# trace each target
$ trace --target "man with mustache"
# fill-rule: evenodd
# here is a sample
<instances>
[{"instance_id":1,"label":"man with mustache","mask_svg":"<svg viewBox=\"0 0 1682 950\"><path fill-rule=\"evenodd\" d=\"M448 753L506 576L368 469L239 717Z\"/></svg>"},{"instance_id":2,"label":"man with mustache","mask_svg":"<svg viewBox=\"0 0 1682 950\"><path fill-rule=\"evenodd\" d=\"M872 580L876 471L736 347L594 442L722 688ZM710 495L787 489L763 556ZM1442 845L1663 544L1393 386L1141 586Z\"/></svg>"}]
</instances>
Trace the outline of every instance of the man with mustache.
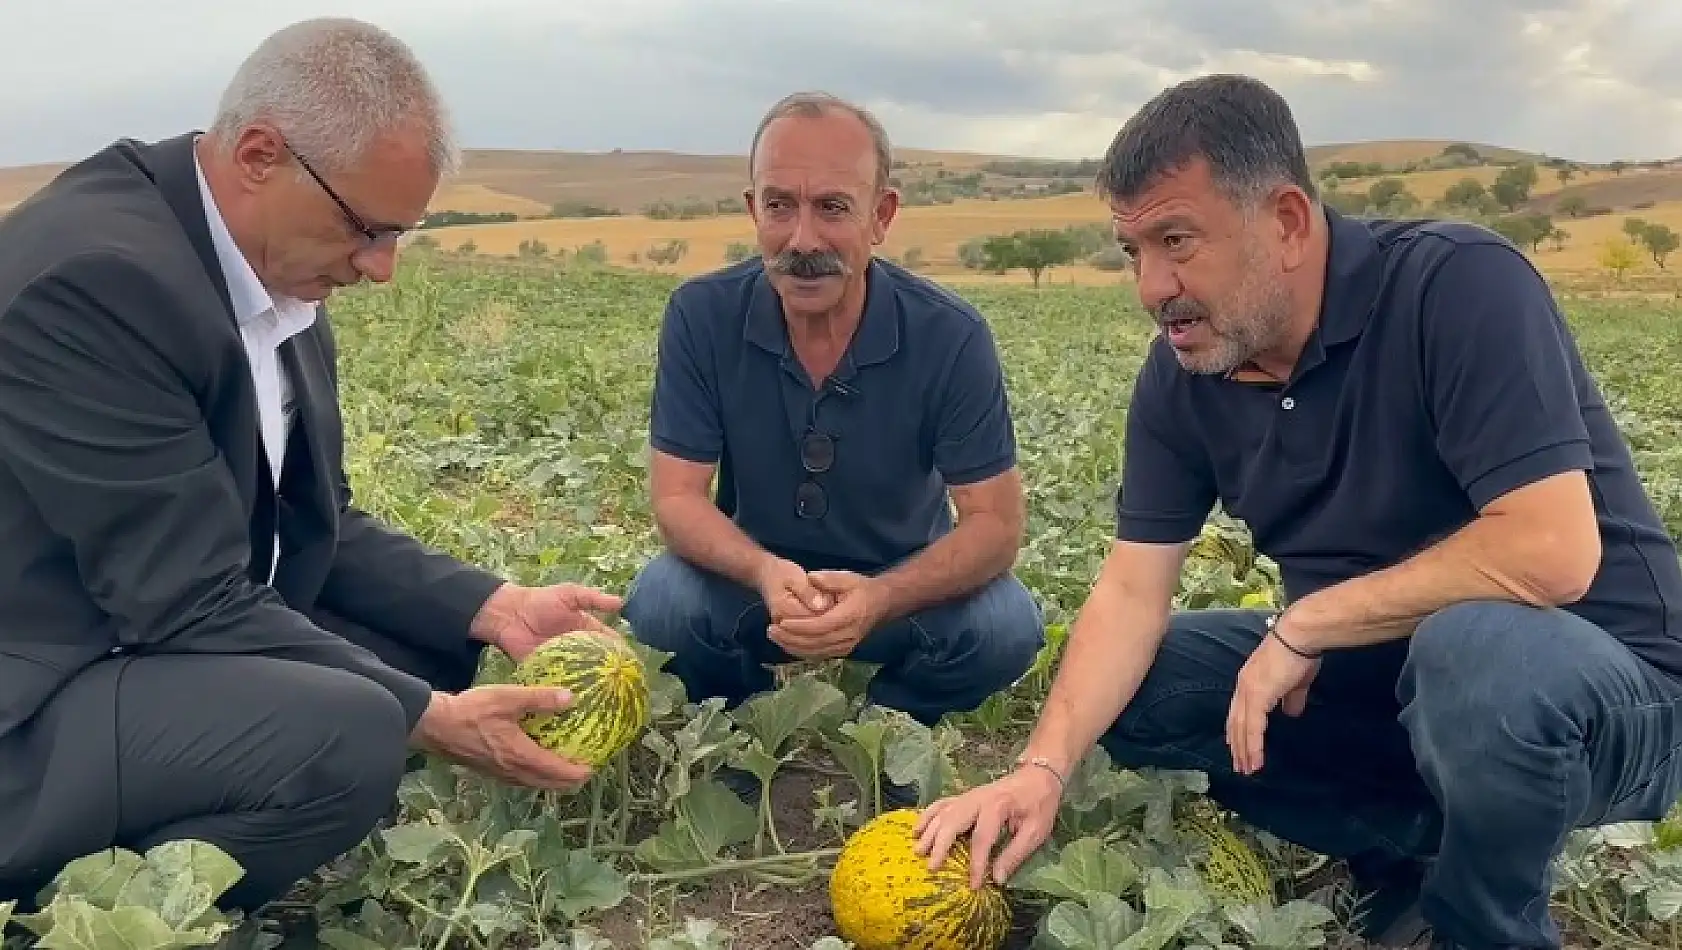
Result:
<instances>
[{"instance_id":1,"label":"man with mustache","mask_svg":"<svg viewBox=\"0 0 1682 950\"><path fill-rule=\"evenodd\" d=\"M650 488L654 517L668 549L642 569L627 593L623 614L639 639L667 652L692 701L722 696L729 707L774 684L768 665L844 657L879 665L868 698L932 726L947 712L970 710L1026 672L1043 642L1041 610L1011 571L1023 529L1024 502L1004 379L989 326L972 307L945 289L874 256L898 209L888 137L868 111L826 94L802 93L777 102L762 121L750 151L748 200L762 255L688 281L672 295L663 319L652 402ZM743 796L758 796L753 776L732 769L724 776ZM890 801L907 803L913 791L888 784Z\"/></svg>"},{"instance_id":2,"label":"man with mustache","mask_svg":"<svg viewBox=\"0 0 1682 950\"><path fill-rule=\"evenodd\" d=\"M937 866L960 834L972 838L975 880L1008 878L1048 836L1070 770L1098 743L1122 766L1204 770L1214 797L1259 827L1347 863L1366 902L1363 931L1378 947L1559 948L1562 935L1549 913L1551 863L1568 831L1586 826L1663 817L1682 785L1682 577L1676 551L1642 486L1625 443L1542 277L1511 243L1469 222L1347 219L1319 203L1289 106L1264 84L1238 76L1207 76L1163 91L1120 130L1097 176L1122 246L1131 253L1142 299L1163 329L1140 370L1130 408L1113 550L1074 626L1052 690L1016 770L992 783L930 806L919 821L920 850ZM1282 611L1171 609L1185 554L1216 501L1249 526L1259 549L1281 565L1289 605Z\"/></svg>"}]
</instances>

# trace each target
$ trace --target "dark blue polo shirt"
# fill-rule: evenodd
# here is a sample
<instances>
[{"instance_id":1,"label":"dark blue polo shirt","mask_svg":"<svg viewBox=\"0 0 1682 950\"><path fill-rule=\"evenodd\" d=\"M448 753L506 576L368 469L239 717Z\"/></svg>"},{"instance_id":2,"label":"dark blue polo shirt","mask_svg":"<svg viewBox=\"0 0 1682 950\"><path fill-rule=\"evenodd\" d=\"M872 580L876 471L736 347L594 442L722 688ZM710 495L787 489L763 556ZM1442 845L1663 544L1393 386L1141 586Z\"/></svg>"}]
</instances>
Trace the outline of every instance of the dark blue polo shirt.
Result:
<instances>
[{"instance_id":1,"label":"dark blue polo shirt","mask_svg":"<svg viewBox=\"0 0 1682 950\"><path fill-rule=\"evenodd\" d=\"M1332 247L1321 321L1287 385L1263 385L1185 372L1165 340L1154 340L1138 377L1128 418L1123 474L1117 501L1119 538L1168 543L1193 538L1216 502L1248 525L1260 550L1279 563L1289 599L1393 564L1458 530L1493 498L1542 477L1570 469L1588 469L1605 549L1601 569L1585 599L1568 608L1600 625L1658 667L1682 675L1682 578L1676 550L1637 477L1632 458L1548 288L1528 260L1505 239L1467 223L1347 219L1328 209ZM1370 690L1373 675L1394 681L1406 641L1328 655L1321 679L1337 665Z\"/></svg>"},{"instance_id":2,"label":"dark blue polo shirt","mask_svg":"<svg viewBox=\"0 0 1682 950\"><path fill-rule=\"evenodd\" d=\"M855 336L829 380L810 381L790 344L780 300L765 276L762 259L754 258L684 282L670 297L660 333L650 426L651 447L686 460L719 464L717 503L745 532L768 550L807 566L876 572L917 552L953 527L946 486L972 483L1004 472L1016 463L1016 446L1003 375L989 326L973 307L940 286L878 258L868 267L866 304ZM828 510L820 519L797 515L796 490L805 478L799 442L810 424L836 440L832 468L813 477L828 495Z\"/></svg>"}]
</instances>

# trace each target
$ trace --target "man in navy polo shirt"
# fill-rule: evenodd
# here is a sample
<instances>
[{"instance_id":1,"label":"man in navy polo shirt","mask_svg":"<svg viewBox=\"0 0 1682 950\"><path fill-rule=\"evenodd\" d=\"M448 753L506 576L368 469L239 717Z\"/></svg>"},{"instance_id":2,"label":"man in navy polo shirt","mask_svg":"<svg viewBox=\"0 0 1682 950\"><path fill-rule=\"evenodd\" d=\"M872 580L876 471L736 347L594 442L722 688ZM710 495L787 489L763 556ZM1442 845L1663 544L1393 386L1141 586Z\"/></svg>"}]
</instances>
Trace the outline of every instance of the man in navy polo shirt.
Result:
<instances>
[{"instance_id":1,"label":"man in navy polo shirt","mask_svg":"<svg viewBox=\"0 0 1682 950\"><path fill-rule=\"evenodd\" d=\"M668 549L643 568L628 591L623 613L639 640L675 655L668 668L683 680L691 700L722 696L730 707L774 683L766 664L844 657L881 665L869 688L869 699L932 726L947 712L971 710L1026 672L1043 642L1041 610L1011 571L1021 538L1025 506L1003 376L989 327L971 306L930 282L872 256L898 211L887 136L870 113L825 94L799 94L777 103L762 122L750 153L749 203L763 256L688 281L671 296L661 328L651 419L653 514ZM756 794L750 775L728 772L739 793ZM890 784L889 799L904 804L913 792Z\"/></svg>"},{"instance_id":2,"label":"man in navy polo shirt","mask_svg":"<svg viewBox=\"0 0 1682 950\"><path fill-rule=\"evenodd\" d=\"M1098 176L1121 242L1133 257L1142 299L1162 328L1140 371L1129 413L1115 547L1075 625L1057 679L1016 772L926 810L919 845L937 862L972 827L977 873L1006 877L1045 839L1067 774L1096 742L1123 766L1203 769L1215 797L1257 825L1319 852L1345 858L1373 907L1365 930L1381 947L1559 948L1560 935L1548 912L1550 864L1572 828L1662 817L1682 787L1682 582L1677 553L1645 494L1622 438L1545 284L1522 253L1500 237L1464 222L1355 221L1318 204L1291 111L1266 85L1241 77L1209 76L1173 87L1145 106L1118 134ZM1171 611L1185 551L1216 502L1249 525L1259 549L1281 564L1289 606L1280 614L1243 610ZM990 863L1001 827L1013 837Z\"/></svg>"}]
</instances>

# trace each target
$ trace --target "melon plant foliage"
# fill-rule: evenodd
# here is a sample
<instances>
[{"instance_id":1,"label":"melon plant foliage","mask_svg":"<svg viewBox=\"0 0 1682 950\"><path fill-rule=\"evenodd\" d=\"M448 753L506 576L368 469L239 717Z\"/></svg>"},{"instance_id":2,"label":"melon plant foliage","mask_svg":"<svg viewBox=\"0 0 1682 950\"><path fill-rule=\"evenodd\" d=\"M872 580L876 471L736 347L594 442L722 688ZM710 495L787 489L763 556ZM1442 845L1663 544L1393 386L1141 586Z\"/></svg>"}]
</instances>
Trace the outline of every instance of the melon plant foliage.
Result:
<instances>
[{"instance_id":1,"label":"melon plant foliage","mask_svg":"<svg viewBox=\"0 0 1682 950\"><path fill-rule=\"evenodd\" d=\"M995 329L1010 383L1029 500L1028 533L1016 570L1049 611L1048 645L1021 684L932 729L861 703L869 668L845 662L786 670L776 689L732 711L684 695L659 654L639 647L649 686L648 726L578 794L563 797L498 786L437 760L423 762L403 780L391 820L300 889L283 912L313 918L321 945L338 950L748 950L742 920L694 912L683 901L727 883L741 895L821 890L849 833L885 810L880 778L921 784L925 799L987 780L1012 758L1050 683L1066 629L1108 547L1127 393L1151 329L1127 290L1049 286L1039 289L965 288ZM658 316L672 280L572 265L502 264L416 253L392 285L335 298L350 475L361 505L440 547L525 582L568 579L620 591L658 545L646 511L646 411ZM1071 775L1051 839L1006 885L1016 929L1006 947L1042 950L1350 950L1333 910L1303 896L1317 860L1208 808L1203 775L1122 770L1096 750ZM114 849L63 868L37 914L0 904L6 950L36 946L90 950L215 946L272 950L275 938L212 906L240 874L229 857L201 842L175 842L141 855ZM1562 923L1591 944L1645 950L1682 944L1682 831L1668 822L1578 832L1557 864L1555 905ZM1638 302L1571 300L1566 309L1672 531L1682 524L1682 389L1651 367L1682 363L1682 325ZM1264 605L1278 601L1277 573L1232 520L1215 517L1186 568L1177 602L1184 607ZM759 801L743 802L717 776L729 764L762 778ZM805 950L848 950L834 931L810 937ZM777 799L792 777L809 781L803 801ZM507 681L513 666L493 655L483 678Z\"/></svg>"}]
</instances>

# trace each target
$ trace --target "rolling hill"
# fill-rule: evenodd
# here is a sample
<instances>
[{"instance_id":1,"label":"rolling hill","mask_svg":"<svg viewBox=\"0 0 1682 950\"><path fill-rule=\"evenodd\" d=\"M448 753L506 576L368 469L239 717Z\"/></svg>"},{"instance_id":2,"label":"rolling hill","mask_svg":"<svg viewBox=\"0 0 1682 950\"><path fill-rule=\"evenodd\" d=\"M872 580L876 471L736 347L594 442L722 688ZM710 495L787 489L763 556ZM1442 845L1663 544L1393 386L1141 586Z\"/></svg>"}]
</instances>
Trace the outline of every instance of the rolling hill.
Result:
<instances>
[{"instance_id":1,"label":"rolling hill","mask_svg":"<svg viewBox=\"0 0 1682 950\"><path fill-rule=\"evenodd\" d=\"M587 152L469 149L461 173L439 189L426 232L428 243L492 254L568 250L600 241L610 261L648 267L648 252L674 240L688 245L680 259L661 268L692 273L719 265L732 244L752 241L752 223L741 213L746 157L659 151ZM1469 178L1488 190L1510 163L1531 162L1538 166L1536 180L1514 212L1547 214L1571 236L1568 242L1534 251L1551 269L1593 269L1601 242L1618 234L1625 215L1682 226L1682 163L1574 163L1497 145L1430 139L1319 144L1308 149L1311 166L1344 198L1360 203L1375 186L1392 178L1412 196L1407 211L1427 214L1455 185ZM883 251L896 256L911 253L931 273L964 274L959 250L974 238L1026 228L1058 228L1103 222L1107 211L1089 192L1096 160L1062 161L1029 157L899 148L894 171L906 204ZM61 164L0 168L0 213L36 190L65 166ZM1095 271L1078 279L1114 280L1113 274Z\"/></svg>"}]
</instances>

